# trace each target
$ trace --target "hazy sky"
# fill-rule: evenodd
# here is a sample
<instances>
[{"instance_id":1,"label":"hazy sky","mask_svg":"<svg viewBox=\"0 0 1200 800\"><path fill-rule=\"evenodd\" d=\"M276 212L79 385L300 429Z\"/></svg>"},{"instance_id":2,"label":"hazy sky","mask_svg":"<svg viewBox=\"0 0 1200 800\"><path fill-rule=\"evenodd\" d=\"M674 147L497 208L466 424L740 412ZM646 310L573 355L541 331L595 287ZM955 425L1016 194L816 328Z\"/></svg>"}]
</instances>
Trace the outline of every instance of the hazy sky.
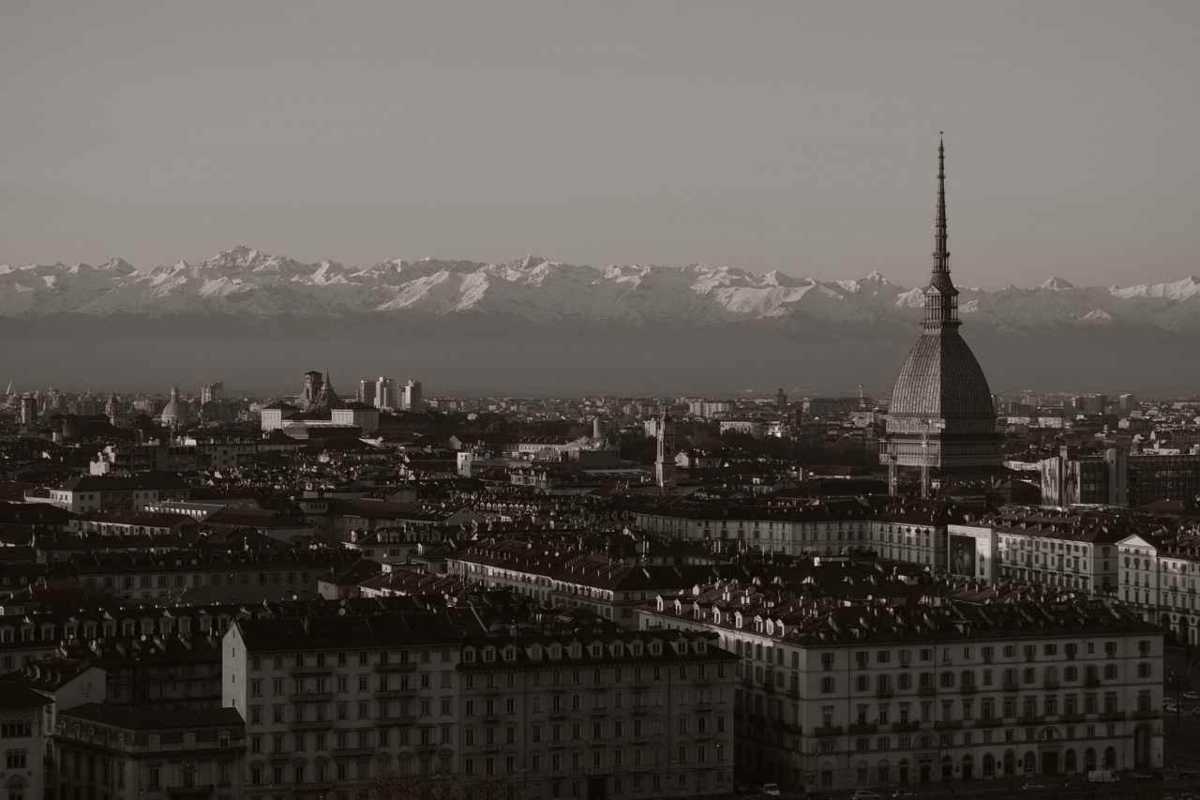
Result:
<instances>
[{"instance_id":1,"label":"hazy sky","mask_svg":"<svg viewBox=\"0 0 1200 800\"><path fill-rule=\"evenodd\" d=\"M336 2L217 0L166 2L0 0L0 262L103 260L117 254L141 265L202 258L239 242L306 260L328 257L351 263L430 256L499 260L534 253L578 263L706 261L826 277L852 277L877 269L905 284L924 278L930 261L936 132L947 130L952 262L959 283L990 286L1039 282L1052 274L1091 284L1177 278L1200 270L1200 2L916 2L618 2L614 1Z\"/></svg>"}]
</instances>

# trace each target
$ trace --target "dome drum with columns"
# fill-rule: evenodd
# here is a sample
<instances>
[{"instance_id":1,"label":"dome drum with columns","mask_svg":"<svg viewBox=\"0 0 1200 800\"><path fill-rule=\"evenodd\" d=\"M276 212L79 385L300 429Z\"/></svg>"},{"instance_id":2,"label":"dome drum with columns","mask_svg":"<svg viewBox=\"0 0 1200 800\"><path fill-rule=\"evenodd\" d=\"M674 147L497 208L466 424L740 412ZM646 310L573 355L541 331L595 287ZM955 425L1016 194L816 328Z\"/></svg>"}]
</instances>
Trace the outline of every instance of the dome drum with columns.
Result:
<instances>
[{"instance_id":1,"label":"dome drum with columns","mask_svg":"<svg viewBox=\"0 0 1200 800\"><path fill-rule=\"evenodd\" d=\"M936 218L934 263L930 283L925 289L922 333L906 357L893 388L879 460L891 468L914 467L946 473L994 471L1001 466L1001 436L997 433L995 412L988 382L972 351L959 333L958 292L950 278L945 187L944 146L939 142L938 198ZM891 484L896 487L896 477L893 471Z\"/></svg>"}]
</instances>

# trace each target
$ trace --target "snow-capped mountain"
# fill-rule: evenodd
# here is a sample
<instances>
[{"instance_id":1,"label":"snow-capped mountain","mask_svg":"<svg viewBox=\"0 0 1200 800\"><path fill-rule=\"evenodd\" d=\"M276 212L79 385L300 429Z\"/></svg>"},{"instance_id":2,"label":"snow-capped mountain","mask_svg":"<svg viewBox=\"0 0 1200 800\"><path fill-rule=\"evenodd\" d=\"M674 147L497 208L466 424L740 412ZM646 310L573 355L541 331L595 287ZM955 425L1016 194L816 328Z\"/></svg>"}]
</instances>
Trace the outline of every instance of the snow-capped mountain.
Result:
<instances>
[{"instance_id":1,"label":"snow-capped mountain","mask_svg":"<svg viewBox=\"0 0 1200 800\"><path fill-rule=\"evenodd\" d=\"M762 274L727 266L696 265L676 267L638 265L576 266L534 256L503 263L438 260L391 260L367 266L349 266L332 260L306 263L240 245L196 264L184 261L140 271L120 258L101 264L0 266L0 317L21 318L58 315L167 317L180 314L229 315L250 318L407 314L440 317L499 315L538 324L558 321L718 323L737 321L807 319L850 323L913 318L923 303L923 287L902 287L876 272L855 280L823 281L773 272ZM1132 324L1167 330L1200 328L1200 278L1126 287L1078 287L1056 276L1033 288L1010 287L996 291L961 288L960 309L964 317L1003 329L1078 324Z\"/></svg>"}]
</instances>

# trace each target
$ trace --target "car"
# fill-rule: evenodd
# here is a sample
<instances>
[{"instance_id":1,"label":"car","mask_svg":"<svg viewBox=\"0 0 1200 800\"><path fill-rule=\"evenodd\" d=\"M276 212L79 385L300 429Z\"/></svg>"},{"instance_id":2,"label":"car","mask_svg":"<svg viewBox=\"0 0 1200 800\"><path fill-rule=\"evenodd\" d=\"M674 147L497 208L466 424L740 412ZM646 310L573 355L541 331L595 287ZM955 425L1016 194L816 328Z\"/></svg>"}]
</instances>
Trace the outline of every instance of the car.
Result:
<instances>
[{"instance_id":1,"label":"car","mask_svg":"<svg viewBox=\"0 0 1200 800\"><path fill-rule=\"evenodd\" d=\"M907 789L896 789L891 796L891 800L915 800L918 796L915 791Z\"/></svg>"},{"instance_id":2,"label":"car","mask_svg":"<svg viewBox=\"0 0 1200 800\"><path fill-rule=\"evenodd\" d=\"M1118 781L1117 777L1112 770L1104 769L1092 770L1087 773L1087 781L1090 783L1114 783Z\"/></svg>"},{"instance_id":3,"label":"car","mask_svg":"<svg viewBox=\"0 0 1200 800\"><path fill-rule=\"evenodd\" d=\"M762 794L769 796L777 797L781 795L781 791L779 785L776 783L773 782L769 783L764 783L761 788Z\"/></svg>"},{"instance_id":4,"label":"car","mask_svg":"<svg viewBox=\"0 0 1200 800\"><path fill-rule=\"evenodd\" d=\"M1020 787L1022 791L1035 791L1044 790L1048 788L1046 784L1033 781L1026 781Z\"/></svg>"},{"instance_id":5,"label":"car","mask_svg":"<svg viewBox=\"0 0 1200 800\"><path fill-rule=\"evenodd\" d=\"M882 796L876 792L866 789L856 789L850 800L883 800Z\"/></svg>"},{"instance_id":6,"label":"car","mask_svg":"<svg viewBox=\"0 0 1200 800\"><path fill-rule=\"evenodd\" d=\"M1194 691L1187 691L1182 693L1182 698L1189 700L1200 700L1200 692Z\"/></svg>"}]
</instances>

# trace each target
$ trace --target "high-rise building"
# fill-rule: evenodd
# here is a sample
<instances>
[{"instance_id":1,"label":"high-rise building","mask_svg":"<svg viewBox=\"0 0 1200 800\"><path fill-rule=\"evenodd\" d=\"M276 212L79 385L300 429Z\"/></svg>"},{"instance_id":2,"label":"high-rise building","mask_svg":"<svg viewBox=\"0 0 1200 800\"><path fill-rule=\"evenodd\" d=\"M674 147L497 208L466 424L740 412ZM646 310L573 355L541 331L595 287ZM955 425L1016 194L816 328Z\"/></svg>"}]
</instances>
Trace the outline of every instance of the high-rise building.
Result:
<instances>
[{"instance_id":1,"label":"high-rise building","mask_svg":"<svg viewBox=\"0 0 1200 800\"><path fill-rule=\"evenodd\" d=\"M422 385L420 381L408 380L404 386L402 392L402 409L408 411L418 411L422 409L423 405L423 396Z\"/></svg>"},{"instance_id":2,"label":"high-rise building","mask_svg":"<svg viewBox=\"0 0 1200 800\"><path fill-rule=\"evenodd\" d=\"M665 488L671 486L674 482L674 465L675 451L674 426L668 410L664 408L659 419L657 435L657 447L655 467L655 478L657 486Z\"/></svg>"},{"instance_id":3,"label":"high-rise building","mask_svg":"<svg viewBox=\"0 0 1200 800\"><path fill-rule=\"evenodd\" d=\"M394 382L391 378L380 376L375 383L374 404L377 409L384 410L392 410L396 408Z\"/></svg>"},{"instance_id":4,"label":"high-rise building","mask_svg":"<svg viewBox=\"0 0 1200 800\"><path fill-rule=\"evenodd\" d=\"M889 482L893 493L897 493L900 468L919 468L923 493L928 493L932 472L942 475L992 472L1001 466L1001 449L993 402L987 380L972 351L959 334L958 293L950 276L945 188L944 145L940 142L934 260L930 283L924 290L924 316L921 334L901 368L892 395L879 460L889 468Z\"/></svg>"},{"instance_id":5,"label":"high-rise building","mask_svg":"<svg viewBox=\"0 0 1200 800\"><path fill-rule=\"evenodd\" d=\"M25 426L33 425L37 421L38 413L38 402L36 397L27 394L21 397L20 404L20 412L21 424Z\"/></svg>"},{"instance_id":6,"label":"high-rise building","mask_svg":"<svg viewBox=\"0 0 1200 800\"><path fill-rule=\"evenodd\" d=\"M369 378L360 378L356 398L359 403L373 405L375 393L374 388L374 381Z\"/></svg>"},{"instance_id":7,"label":"high-rise building","mask_svg":"<svg viewBox=\"0 0 1200 800\"><path fill-rule=\"evenodd\" d=\"M217 382L201 386L201 403L206 404L218 401L223 398L223 382Z\"/></svg>"}]
</instances>

